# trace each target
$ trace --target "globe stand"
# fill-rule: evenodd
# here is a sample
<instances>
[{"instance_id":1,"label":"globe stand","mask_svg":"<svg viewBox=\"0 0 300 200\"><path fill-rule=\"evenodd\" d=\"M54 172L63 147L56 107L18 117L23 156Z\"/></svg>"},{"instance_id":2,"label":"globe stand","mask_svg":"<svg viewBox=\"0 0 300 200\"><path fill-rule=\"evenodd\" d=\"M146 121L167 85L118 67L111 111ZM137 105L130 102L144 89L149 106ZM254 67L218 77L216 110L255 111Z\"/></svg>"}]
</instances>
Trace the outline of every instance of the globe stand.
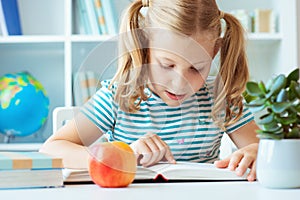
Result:
<instances>
[{"instance_id":1,"label":"globe stand","mask_svg":"<svg viewBox=\"0 0 300 200\"><path fill-rule=\"evenodd\" d=\"M2 142L6 143L10 143L11 140L15 138L15 135L11 132L13 131L7 131L4 135L4 141Z\"/></svg>"}]
</instances>

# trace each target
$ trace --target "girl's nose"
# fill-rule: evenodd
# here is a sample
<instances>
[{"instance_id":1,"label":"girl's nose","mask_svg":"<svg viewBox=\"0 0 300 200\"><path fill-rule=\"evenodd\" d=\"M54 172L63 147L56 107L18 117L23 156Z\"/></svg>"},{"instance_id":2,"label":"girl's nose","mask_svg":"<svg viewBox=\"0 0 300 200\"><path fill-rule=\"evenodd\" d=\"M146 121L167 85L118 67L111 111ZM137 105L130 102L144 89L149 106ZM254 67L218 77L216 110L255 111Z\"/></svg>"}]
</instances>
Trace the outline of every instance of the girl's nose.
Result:
<instances>
[{"instance_id":1,"label":"girl's nose","mask_svg":"<svg viewBox=\"0 0 300 200\"><path fill-rule=\"evenodd\" d=\"M172 76L172 81L173 89L176 91L180 92L184 92L184 93L188 91L185 91L187 87L188 83L188 81L184 73L185 72L179 71L175 71L173 78Z\"/></svg>"}]
</instances>

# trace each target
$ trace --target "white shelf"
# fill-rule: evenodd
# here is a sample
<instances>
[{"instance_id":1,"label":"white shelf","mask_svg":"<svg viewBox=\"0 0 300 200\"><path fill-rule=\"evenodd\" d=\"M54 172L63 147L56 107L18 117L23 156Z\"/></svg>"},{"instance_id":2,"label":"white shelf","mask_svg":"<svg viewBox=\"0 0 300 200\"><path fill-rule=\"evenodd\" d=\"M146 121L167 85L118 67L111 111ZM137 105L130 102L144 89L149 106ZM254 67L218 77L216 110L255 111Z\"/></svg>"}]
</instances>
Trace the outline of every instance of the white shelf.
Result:
<instances>
[{"instance_id":1,"label":"white shelf","mask_svg":"<svg viewBox=\"0 0 300 200\"><path fill-rule=\"evenodd\" d=\"M34 36L28 35L24 35L20 36L9 36L5 37L1 36L0 39L0 44L9 43L14 43L18 44L23 43L58 43L62 42L62 43L66 41L66 37L64 36L48 35L32 35ZM108 35L73 35L70 37L70 41L73 42L77 43L84 42L96 42L113 41L117 41L117 37L115 34L114 36ZM246 38L251 41L279 41L283 38L281 34L279 33L269 34L271 33L247 33Z\"/></svg>"},{"instance_id":2,"label":"white shelf","mask_svg":"<svg viewBox=\"0 0 300 200\"><path fill-rule=\"evenodd\" d=\"M279 41L283 39L282 34L278 33L248 33L246 36L247 39L251 41Z\"/></svg>"},{"instance_id":3,"label":"white shelf","mask_svg":"<svg viewBox=\"0 0 300 200\"><path fill-rule=\"evenodd\" d=\"M117 36L105 35L72 35L71 38L71 42L77 42L75 43L86 42L98 42L111 41L115 41L117 40Z\"/></svg>"},{"instance_id":4,"label":"white shelf","mask_svg":"<svg viewBox=\"0 0 300 200\"><path fill-rule=\"evenodd\" d=\"M41 147L43 143L25 143L21 144L11 143L6 143L4 144L0 144L0 151L38 151Z\"/></svg>"},{"instance_id":5,"label":"white shelf","mask_svg":"<svg viewBox=\"0 0 300 200\"><path fill-rule=\"evenodd\" d=\"M0 44L11 43L19 44L26 43L61 43L65 42L65 37L63 36L44 35L33 36L29 36L24 35L20 36L12 36L0 37Z\"/></svg>"}]
</instances>

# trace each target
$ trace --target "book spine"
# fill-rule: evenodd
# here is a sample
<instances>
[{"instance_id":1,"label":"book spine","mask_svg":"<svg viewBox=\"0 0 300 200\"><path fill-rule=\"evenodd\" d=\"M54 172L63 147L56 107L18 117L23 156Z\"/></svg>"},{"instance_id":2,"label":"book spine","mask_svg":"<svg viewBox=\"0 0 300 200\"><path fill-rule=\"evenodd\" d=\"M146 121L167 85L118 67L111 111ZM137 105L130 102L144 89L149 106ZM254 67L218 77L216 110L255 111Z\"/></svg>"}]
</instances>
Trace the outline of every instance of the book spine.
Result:
<instances>
[{"instance_id":1,"label":"book spine","mask_svg":"<svg viewBox=\"0 0 300 200\"><path fill-rule=\"evenodd\" d=\"M8 36L9 35L22 35L21 26L20 20L18 7L17 0L0 0L1 2L3 15L6 26ZM6 34L4 28L4 34ZM0 27L3 29L2 27L3 25ZM3 23L4 22L0 23L3 24Z\"/></svg>"},{"instance_id":2,"label":"book spine","mask_svg":"<svg viewBox=\"0 0 300 200\"><path fill-rule=\"evenodd\" d=\"M254 31L255 33L259 33L260 31L260 22L259 24L260 18L260 13L259 9L255 9L254 12Z\"/></svg>"},{"instance_id":3,"label":"book spine","mask_svg":"<svg viewBox=\"0 0 300 200\"><path fill-rule=\"evenodd\" d=\"M87 11L88 19L90 23L92 32L93 35L97 35L101 34L99 29L98 26L97 19L94 9L93 2L90 0L85 0L84 3L85 1Z\"/></svg>"},{"instance_id":4,"label":"book spine","mask_svg":"<svg viewBox=\"0 0 300 200\"><path fill-rule=\"evenodd\" d=\"M88 86L87 77L85 72L79 72L75 75L74 84L74 90L75 104L80 106L84 104L89 98L89 91Z\"/></svg>"},{"instance_id":5,"label":"book spine","mask_svg":"<svg viewBox=\"0 0 300 200\"><path fill-rule=\"evenodd\" d=\"M77 1L79 0L75 1L74 6L75 11L75 15L73 15L75 19L74 30L75 33L82 34L88 34L86 28L84 26L84 22L82 14L80 10L80 8L79 1Z\"/></svg>"},{"instance_id":6,"label":"book spine","mask_svg":"<svg viewBox=\"0 0 300 200\"><path fill-rule=\"evenodd\" d=\"M37 152L0 152L0 170L5 170L26 169L44 169L61 168L63 167L61 158L56 158L49 155Z\"/></svg>"},{"instance_id":7,"label":"book spine","mask_svg":"<svg viewBox=\"0 0 300 200\"><path fill-rule=\"evenodd\" d=\"M88 18L86 6L84 2L84 0L77 0L78 7L80 20L80 24L81 22L84 28L85 32L85 33L89 35L93 33L92 32L90 24Z\"/></svg>"},{"instance_id":8,"label":"book spine","mask_svg":"<svg viewBox=\"0 0 300 200\"><path fill-rule=\"evenodd\" d=\"M106 22L108 34L114 35L118 33L118 18L116 16L112 1L110 0L101 0L102 4L104 17Z\"/></svg>"},{"instance_id":9,"label":"book spine","mask_svg":"<svg viewBox=\"0 0 300 200\"><path fill-rule=\"evenodd\" d=\"M3 11L2 4L1 0L0 1L0 24L1 32L3 36L8 36L8 33L6 25Z\"/></svg>"},{"instance_id":10,"label":"book spine","mask_svg":"<svg viewBox=\"0 0 300 200\"><path fill-rule=\"evenodd\" d=\"M268 33L275 33L275 28L276 30L274 16L273 10L269 10L255 9L254 14L254 27L255 31L253 32L259 33L263 33L261 32Z\"/></svg>"},{"instance_id":11,"label":"book spine","mask_svg":"<svg viewBox=\"0 0 300 200\"><path fill-rule=\"evenodd\" d=\"M95 72L91 71L87 71L86 74L87 82L88 86L89 98L93 96L96 92L97 90L97 86L99 82L97 79L97 74L96 76Z\"/></svg>"},{"instance_id":12,"label":"book spine","mask_svg":"<svg viewBox=\"0 0 300 200\"><path fill-rule=\"evenodd\" d=\"M95 2L94 3L95 12L97 16L97 20L99 27L101 31L101 34L105 34L109 33L107 31L106 24L103 12L103 8L102 5L101 0L91 0Z\"/></svg>"}]
</instances>

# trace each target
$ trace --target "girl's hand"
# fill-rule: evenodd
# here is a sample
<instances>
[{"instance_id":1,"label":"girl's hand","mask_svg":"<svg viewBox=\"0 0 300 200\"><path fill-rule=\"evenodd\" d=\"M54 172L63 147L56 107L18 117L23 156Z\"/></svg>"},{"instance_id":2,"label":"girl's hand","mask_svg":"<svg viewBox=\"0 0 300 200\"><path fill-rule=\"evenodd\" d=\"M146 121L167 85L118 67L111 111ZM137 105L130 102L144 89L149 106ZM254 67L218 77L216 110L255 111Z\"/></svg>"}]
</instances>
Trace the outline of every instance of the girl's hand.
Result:
<instances>
[{"instance_id":1,"label":"girl's hand","mask_svg":"<svg viewBox=\"0 0 300 200\"><path fill-rule=\"evenodd\" d=\"M136 154L137 155L138 163L144 166L149 166L154 164L162 160L166 160L170 163L176 163L172 154L169 148L169 147L160 137L153 133L148 133L136 141L131 144L130 146Z\"/></svg>"},{"instance_id":2,"label":"girl's hand","mask_svg":"<svg viewBox=\"0 0 300 200\"><path fill-rule=\"evenodd\" d=\"M246 172L247 168L250 168L250 171L247 177L248 181L254 181L256 178L256 160L258 148L258 144L254 143L244 147L238 150L233 153L228 157L222 160L216 161L215 163L216 167L222 168L226 168L227 166L230 170L234 171L235 169L237 176L241 176Z\"/></svg>"}]
</instances>

